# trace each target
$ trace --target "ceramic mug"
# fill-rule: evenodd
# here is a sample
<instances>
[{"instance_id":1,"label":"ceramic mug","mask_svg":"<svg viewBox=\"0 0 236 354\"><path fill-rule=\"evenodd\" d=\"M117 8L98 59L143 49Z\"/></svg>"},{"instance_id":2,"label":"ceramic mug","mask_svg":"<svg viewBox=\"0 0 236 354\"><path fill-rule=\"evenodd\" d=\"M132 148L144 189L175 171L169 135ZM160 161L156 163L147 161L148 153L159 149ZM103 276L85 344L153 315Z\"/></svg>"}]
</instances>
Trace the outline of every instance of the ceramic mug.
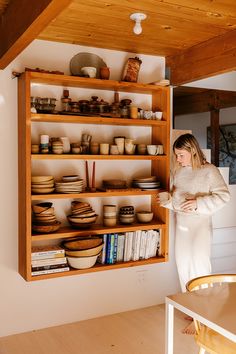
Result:
<instances>
[{"instance_id":1,"label":"ceramic mug","mask_svg":"<svg viewBox=\"0 0 236 354\"><path fill-rule=\"evenodd\" d=\"M101 143L100 146L100 154L103 155L109 155L109 144L107 143Z\"/></svg>"},{"instance_id":2,"label":"ceramic mug","mask_svg":"<svg viewBox=\"0 0 236 354\"><path fill-rule=\"evenodd\" d=\"M123 155L124 153L125 141L125 137L114 137L114 142L117 146L118 148L119 154Z\"/></svg>"},{"instance_id":3,"label":"ceramic mug","mask_svg":"<svg viewBox=\"0 0 236 354\"><path fill-rule=\"evenodd\" d=\"M110 154L113 155L118 155L119 153L118 146L116 145L111 145L110 148Z\"/></svg>"},{"instance_id":4,"label":"ceramic mug","mask_svg":"<svg viewBox=\"0 0 236 354\"><path fill-rule=\"evenodd\" d=\"M158 155L159 152L158 145L147 145L147 150L149 155Z\"/></svg>"}]
</instances>

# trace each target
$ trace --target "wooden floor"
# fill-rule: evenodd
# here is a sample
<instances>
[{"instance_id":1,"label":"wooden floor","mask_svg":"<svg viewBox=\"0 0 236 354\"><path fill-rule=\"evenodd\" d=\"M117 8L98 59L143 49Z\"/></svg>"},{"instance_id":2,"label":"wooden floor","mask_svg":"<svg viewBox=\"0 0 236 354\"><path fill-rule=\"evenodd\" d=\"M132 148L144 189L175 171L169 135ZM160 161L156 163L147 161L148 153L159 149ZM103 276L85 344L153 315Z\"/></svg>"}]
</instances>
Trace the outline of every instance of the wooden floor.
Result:
<instances>
[{"instance_id":1,"label":"wooden floor","mask_svg":"<svg viewBox=\"0 0 236 354\"><path fill-rule=\"evenodd\" d=\"M165 312L164 305L160 305L98 318L74 323L5 337L0 338L0 354L164 354ZM176 354L196 354L198 351L192 336L182 334L181 330L187 323L184 319L184 315L179 312L175 312L175 339L174 346Z\"/></svg>"}]
</instances>

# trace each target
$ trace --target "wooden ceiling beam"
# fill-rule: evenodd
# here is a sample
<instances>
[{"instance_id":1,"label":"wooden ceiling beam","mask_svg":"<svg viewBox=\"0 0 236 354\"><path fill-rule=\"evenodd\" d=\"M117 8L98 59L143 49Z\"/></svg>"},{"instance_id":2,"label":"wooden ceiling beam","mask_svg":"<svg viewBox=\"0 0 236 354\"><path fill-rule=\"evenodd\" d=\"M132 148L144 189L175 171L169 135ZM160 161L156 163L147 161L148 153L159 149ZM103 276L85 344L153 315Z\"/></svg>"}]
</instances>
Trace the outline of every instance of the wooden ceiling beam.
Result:
<instances>
[{"instance_id":1,"label":"wooden ceiling beam","mask_svg":"<svg viewBox=\"0 0 236 354\"><path fill-rule=\"evenodd\" d=\"M197 94L178 96L174 96L174 116L181 115L206 112L214 110L219 110L225 108L236 107L236 92L232 91L212 90L206 90L205 92L195 93Z\"/></svg>"},{"instance_id":2,"label":"wooden ceiling beam","mask_svg":"<svg viewBox=\"0 0 236 354\"><path fill-rule=\"evenodd\" d=\"M177 55L166 57L166 66L170 67L171 75L171 85L180 85L215 75L216 75L231 71L236 69L236 30L231 30L231 31L199 44L183 51Z\"/></svg>"},{"instance_id":3,"label":"wooden ceiling beam","mask_svg":"<svg viewBox=\"0 0 236 354\"><path fill-rule=\"evenodd\" d=\"M70 4L71 0L39 0L35 1L21 0L12 0L0 18L0 69L4 69L20 52L28 46L49 23L63 10Z\"/></svg>"}]
</instances>

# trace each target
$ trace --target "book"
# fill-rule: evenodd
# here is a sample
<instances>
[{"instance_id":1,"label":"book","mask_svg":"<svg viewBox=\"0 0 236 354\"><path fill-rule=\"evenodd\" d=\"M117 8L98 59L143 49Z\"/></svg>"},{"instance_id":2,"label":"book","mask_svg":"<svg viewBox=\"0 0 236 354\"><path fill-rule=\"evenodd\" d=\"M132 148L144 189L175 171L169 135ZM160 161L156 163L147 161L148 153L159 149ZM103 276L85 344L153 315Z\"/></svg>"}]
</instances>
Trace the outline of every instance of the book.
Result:
<instances>
[{"instance_id":1,"label":"book","mask_svg":"<svg viewBox=\"0 0 236 354\"><path fill-rule=\"evenodd\" d=\"M103 244L104 242L103 248L101 252L98 257L97 262L103 264L105 264L106 256L107 239L107 234L103 234Z\"/></svg>"},{"instance_id":2,"label":"book","mask_svg":"<svg viewBox=\"0 0 236 354\"><path fill-rule=\"evenodd\" d=\"M124 252L125 238L125 234L118 234L117 247L117 259L116 257L117 262L120 262L124 260Z\"/></svg>"},{"instance_id":3,"label":"book","mask_svg":"<svg viewBox=\"0 0 236 354\"><path fill-rule=\"evenodd\" d=\"M117 255L118 239L118 235L116 232L114 235L114 243L113 258L113 263L116 263L117 259Z\"/></svg>"},{"instance_id":4,"label":"book","mask_svg":"<svg viewBox=\"0 0 236 354\"><path fill-rule=\"evenodd\" d=\"M58 264L63 264L67 263L67 258L65 257L61 257L57 258L52 258L44 259L32 260L31 262L31 266L44 266Z\"/></svg>"},{"instance_id":5,"label":"book","mask_svg":"<svg viewBox=\"0 0 236 354\"><path fill-rule=\"evenodd\" d=\"M68 267L68 263L63 263L65 264L55 264L51 265L37 266L32 266L31 269L33 271L47 270L52 269L56 269Z\"/></svg>"},{"instance_id":6,"label":"book","mask_svg":"<svg viewBox=\"0 0 236 354\"><path fill-rule=\"evenodd\" d=\"M49 274L54 273L65 272L70 270L70 268L69 267L65 267L63 268L50 269L46 270L32 271L31 274L32 276L41 275Z\"/></svg>"},{"instance_id":7,"label":"book","mask_svg":"<svg viewBox=\"0 0 236 354\"><path fill-rule=\"evenodd\" d=\"M31 259L33 260L40 259L55 258L59 257L64 257L65 255L65 250L59 246L43 246L35 247L36 246L32 247Z\"/></svg>"}]
</instances>

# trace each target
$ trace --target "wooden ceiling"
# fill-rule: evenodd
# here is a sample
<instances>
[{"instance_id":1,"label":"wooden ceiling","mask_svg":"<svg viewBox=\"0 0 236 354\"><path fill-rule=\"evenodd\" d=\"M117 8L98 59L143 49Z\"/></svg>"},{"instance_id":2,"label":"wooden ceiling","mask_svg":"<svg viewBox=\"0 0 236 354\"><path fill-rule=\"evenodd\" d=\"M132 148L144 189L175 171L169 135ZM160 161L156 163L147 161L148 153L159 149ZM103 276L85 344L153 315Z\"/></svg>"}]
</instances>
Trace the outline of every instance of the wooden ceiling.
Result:
<instances>
[{"instance_id":1,"label":"wooden ceiling","mask_svg":"<svg viewBox=\"0 0 236 354\"><path fill-rule=\"evenodd\" d=\"M26 0L0 0L0 14L2 18L0 36L0 44L3 40L3 51L0 45L0 67L3 68L9 62L11 55L6 55L14 46L16 55L35 38L117 50L161 56L165 56L167 64L171 70L171 84L180 84L236 69L236 7L235 0L109 0L39 0L35 2ZM133 12L144 12L148 18L142 22L143 32L139 35L135 35L132 29L134 24L129 17ZM4 48L5 37L11 37ZM9 31L4 30L3 22ZM17 12L20 16L14 16Z\"/></svg>"}]
</instances>

